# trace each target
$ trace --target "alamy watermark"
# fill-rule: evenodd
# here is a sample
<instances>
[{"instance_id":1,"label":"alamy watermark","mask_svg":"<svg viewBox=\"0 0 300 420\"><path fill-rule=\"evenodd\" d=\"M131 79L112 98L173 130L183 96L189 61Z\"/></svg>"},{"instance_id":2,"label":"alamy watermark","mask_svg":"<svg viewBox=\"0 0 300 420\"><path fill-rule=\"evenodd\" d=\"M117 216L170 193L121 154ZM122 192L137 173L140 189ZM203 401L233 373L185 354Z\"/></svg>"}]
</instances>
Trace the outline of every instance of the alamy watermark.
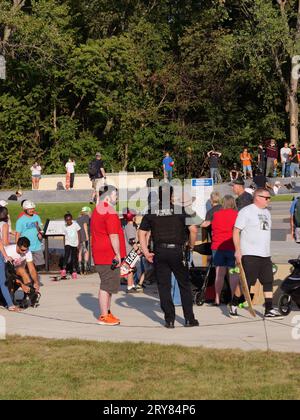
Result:
<instances>
[{"instance_id":1,"label":"alamy watermark","mask_svg":"<svg viewBox=\"0 0 300 420\"><path fill-rule=\"evenodd\" d=\"M0 316L0 340L5 340L6 338L6 320L4 316Z\"/></svg>"},{"instance_id":2,"label":"alamy watermark","mask_svg":"<svg viewBox=\"0 0 300 420\"><path fill-rule=\"evenodd\" d=\"M292 325L294 325L294 328L292 330L292 338L295 340L300 340L300 315L299 315L292 317Z\"/></svg>"}]
</instances>

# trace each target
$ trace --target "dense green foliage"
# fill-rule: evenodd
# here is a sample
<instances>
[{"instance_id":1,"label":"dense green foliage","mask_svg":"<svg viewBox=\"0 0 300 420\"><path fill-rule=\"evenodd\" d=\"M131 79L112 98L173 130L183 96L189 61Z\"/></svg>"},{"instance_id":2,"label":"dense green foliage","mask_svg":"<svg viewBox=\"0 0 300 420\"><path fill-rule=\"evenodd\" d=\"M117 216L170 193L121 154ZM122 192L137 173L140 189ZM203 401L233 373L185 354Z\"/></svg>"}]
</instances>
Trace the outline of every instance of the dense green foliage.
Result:
<instances>
[{"instance_id":1,"label":"dense green foliage","mask_svg":"<svg viewBox=\"0 0 300 420\"><path fill-rule=\"evenodd\" d=\"M95 152L99 149L103 154L107 171L122 169L153 170L160 172L163 151L169 149L176 162L176 169L179 176L204 175L207 168L206 152L213 147L223 152L222 165L227 168L236 160L245 143L255 152L258 142L273 135L280 142L288 136L288 117L286 113L286 94L282 81L289 81L290 65L289 58L299 50L292 42L296 26L298 1L290 0L285 6L284 12L280 11L279 1L261 0L0 0L0 49L7 59L7 79L0 81L0 180L3 185L25 185L30 179L29 166L37 159L42 163L44 173L63 172L66 160L72 155L77 160L77 172L86 173L88 163ZM5 40L6 29L11 31Z\"/></svg>"}]
</instances>

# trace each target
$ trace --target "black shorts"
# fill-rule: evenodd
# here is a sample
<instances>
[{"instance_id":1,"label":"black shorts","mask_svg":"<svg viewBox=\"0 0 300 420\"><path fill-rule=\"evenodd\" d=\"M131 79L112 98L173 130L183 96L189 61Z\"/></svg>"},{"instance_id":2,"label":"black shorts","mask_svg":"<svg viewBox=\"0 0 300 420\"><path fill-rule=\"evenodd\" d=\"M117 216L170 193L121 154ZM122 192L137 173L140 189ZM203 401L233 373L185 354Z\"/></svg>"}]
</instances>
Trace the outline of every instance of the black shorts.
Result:
<instances>
[{"instance_id":1,"label":"black shorts","mask_svg":"<svg viewBox=\"0 0 300 420\"><path fill-rule=\"evenodd\" d=\"M247 256L242 256L242 262L244 269L247 281L249 288L255 284L258 279L263 286L264 292L273 292L273 281L274 279L273 274L271 257Z\"/></svg>"}]
</instances>

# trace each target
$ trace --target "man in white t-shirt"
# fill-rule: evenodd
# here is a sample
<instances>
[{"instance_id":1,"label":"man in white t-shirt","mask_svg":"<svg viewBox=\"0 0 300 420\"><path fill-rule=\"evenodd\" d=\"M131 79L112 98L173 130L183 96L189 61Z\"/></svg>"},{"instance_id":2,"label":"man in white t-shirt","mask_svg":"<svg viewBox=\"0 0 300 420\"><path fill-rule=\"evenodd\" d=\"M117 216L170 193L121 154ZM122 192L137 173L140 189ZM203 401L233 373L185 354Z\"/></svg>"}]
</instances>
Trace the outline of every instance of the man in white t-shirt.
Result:
<instances>
[{"instance_id":1,"label":"man in white t-shirt","mask_svg":"<svg viewBox=\"0 0 300 420\"><path fill-rule=\"evenodd\" d=\"M265 318L279 318L281 316L277 309L273 308L273 284L274 280L273 275L270 246L271 240L271 214L267 208L271 197L269 191L265 189L257 189L254 194L254 199L253 204L247 206L240 211L236 220L233 235L233 239L236 251L235 254L237 264L242 263L244 268L249 288L255 284L258 279L263 286L265 301ZM231 312L237 313L238 297L234 296L231 306Z\"/></svg>"},{"instance_id":2,"label":"man in white t-shirt","mask_svg":"<svg viewBox=\"0 0 300 420\"><path fill-rule=\"evenodd\" d=\"M33 280L33 286L36 291L39 291L40 286L39 284L38 275L35 266L33 262L33 258L32 254L29 250L30 243L29 239L25 237L18 238L17 244L5 246L5 250L7 255L12 258L12 262L15 268L16 274L22 278L23 283L20 283L21 289L26 293L30 293L30 288L26 285L31 285ZM27 266L29 273L27 272L26 267Z\"/></svg>"},{"instance_id":3,"label":"man in white t-shirt","mask_svg":"<svg viewBox=\"0 0 300 420\"><path fill-rule=\"evenodd\" d=\"M73 189L75 176L75 168L76 164L74 160L75 159L70 158L69 159L65 166L67 173L70 177L70 189Z\"/></svg>"},{"instance_id":4,"label":"man in white t-shirt","mask_svg":"<svg viewBox=\"0 0 300 420\"><path fill-rule=\"evenodd\" d=\"M282 178L284 178L286 176L286 172L287 164L289 164L290 160L289 155L290 157L291 151L292 150L288 147L288 143L286 141L284 144L284 147L280 149L280 155L282 166Z\"/></svg>"}]
</instances>

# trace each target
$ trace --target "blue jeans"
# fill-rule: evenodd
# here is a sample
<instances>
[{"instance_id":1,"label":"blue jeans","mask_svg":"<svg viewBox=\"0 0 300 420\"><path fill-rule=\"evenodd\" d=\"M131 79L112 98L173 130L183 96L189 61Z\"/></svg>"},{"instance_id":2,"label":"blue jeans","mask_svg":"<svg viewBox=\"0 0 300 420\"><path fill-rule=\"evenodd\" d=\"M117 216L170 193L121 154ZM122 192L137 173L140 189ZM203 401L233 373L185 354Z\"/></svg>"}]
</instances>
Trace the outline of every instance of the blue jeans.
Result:
<instances>
[{"instance_id":1,"label":"blue jeans","mask_svg":"<svg viewBox=\"0 0 300 420\"><path fill-rule=\"evenodd\" d=\"M4 259L1 253L0 254L0 288L3 296L5 300L8 307L13 306L13 302L10 295L9 291L6 285L5 284L6 280L5 269L5 264Z\"/></svg>"},{"instance_id":2,"label":"blue jeans","mask_svg":"<svg viewBox=\"0 0 300 420\"><path fill-rule=\"evenodd\" d=\"M180 291L177 280L176 279L173 273L172 272L171 283L171 292L172 298L174 305L181 305L181 298Z\"/></svg>"},{"instance_id":3,"label":"blue jeans","mask_svg":"<svg viewBox=\"0 0 300 420\"><path fill-rule=\"evenodd\" d=\"M299 163L295 163L291 162L290 169L290 173L293 178L295 175L296 172L298 176L299 172Z\"/></svg>"},{"instance_id":4,"label":"blue jeans","mask_svg":"<svg viewBox=\"0 0 300 420\"><path fill-rule=\"evenodd\" d=\"M212 178L214 183L217 183L218 181L218 168L210 168L210 177Z\"/></svg>"}]
</instances>

